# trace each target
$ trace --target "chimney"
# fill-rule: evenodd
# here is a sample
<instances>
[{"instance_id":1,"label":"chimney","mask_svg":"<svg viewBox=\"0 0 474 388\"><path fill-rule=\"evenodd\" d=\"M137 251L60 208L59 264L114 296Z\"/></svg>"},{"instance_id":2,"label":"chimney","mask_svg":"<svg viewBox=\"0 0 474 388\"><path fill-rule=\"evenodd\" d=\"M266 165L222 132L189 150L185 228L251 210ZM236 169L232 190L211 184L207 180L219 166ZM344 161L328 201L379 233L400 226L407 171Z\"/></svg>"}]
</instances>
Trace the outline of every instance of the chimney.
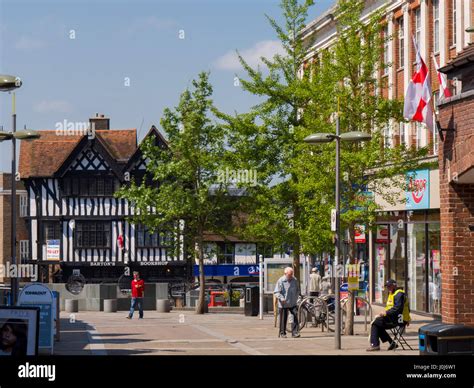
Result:
<instances>
[{"instance_id":1,"label":"chimney","mask_svg":"<svg viewBox=\"0 0 474 388\"><path fill-rule=\"evenodd\" d=\"M96 116L89 119L90 124L91 128L95 128L95 130L109 130L110 128L110 119L105 117L103 114L96 113Z\"/></svg>"}]
</instances>

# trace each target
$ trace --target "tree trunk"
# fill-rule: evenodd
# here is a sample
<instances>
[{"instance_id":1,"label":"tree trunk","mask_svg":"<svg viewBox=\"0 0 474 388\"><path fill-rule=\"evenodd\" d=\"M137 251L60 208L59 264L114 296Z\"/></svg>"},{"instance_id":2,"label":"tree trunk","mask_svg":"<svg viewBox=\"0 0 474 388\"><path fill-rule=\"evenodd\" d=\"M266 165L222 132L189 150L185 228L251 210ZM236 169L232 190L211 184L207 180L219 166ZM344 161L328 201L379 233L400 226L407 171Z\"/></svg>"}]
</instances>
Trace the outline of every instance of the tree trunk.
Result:
<instances>
[{"instance_id":1,"label":"tree trunk","mask_svg":"<svg viewBox=\"0 0 474 388\"><path fill-rule=\"evenodd\" d=\"M354 307L355 301L354 292L348 292L348 301L346 304L346 319L344 331L344 335L354 335ZM354 264L355 262L354 257L355 247L354 232L355 224L351 224L349 227L349 263Z\"/></svg>"},{"instance_id":2,"label":"tree trunk","mask_svg":"<svg viewBox=\"0 0 474 388\"><path fill-rule=\"evenodd\" d=\"M205 287L204 261L203 252L203 245L202 240L203 239L199 238L195 246L195 254L198 258L199 270L199 297L198 301L196 305L196 311L195 309L196 314L204 314L206 311Z\"/></svg>"}]
</instances>

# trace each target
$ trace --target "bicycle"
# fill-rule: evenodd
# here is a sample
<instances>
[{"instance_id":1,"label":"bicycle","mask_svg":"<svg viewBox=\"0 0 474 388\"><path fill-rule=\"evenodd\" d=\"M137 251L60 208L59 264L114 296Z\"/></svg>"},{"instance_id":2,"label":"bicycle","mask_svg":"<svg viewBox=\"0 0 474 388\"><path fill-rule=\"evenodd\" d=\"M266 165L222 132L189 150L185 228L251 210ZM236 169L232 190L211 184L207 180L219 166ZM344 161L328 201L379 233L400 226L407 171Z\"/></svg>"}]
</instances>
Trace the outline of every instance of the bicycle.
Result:
<instances>
[{"instance_id":1,"label":"bicycle","mask_svg":"<svg viewBox=\"0 0 474 388\"><path fill-rule=\"evenodd\" d=\"M328 308L327 302L323 298L314 296L309 296L302 299L298 306L298 317L301 330L311 321L313 327L321 326L322 332L326 326L327 328Z\"/></svg>"}]
</instances>

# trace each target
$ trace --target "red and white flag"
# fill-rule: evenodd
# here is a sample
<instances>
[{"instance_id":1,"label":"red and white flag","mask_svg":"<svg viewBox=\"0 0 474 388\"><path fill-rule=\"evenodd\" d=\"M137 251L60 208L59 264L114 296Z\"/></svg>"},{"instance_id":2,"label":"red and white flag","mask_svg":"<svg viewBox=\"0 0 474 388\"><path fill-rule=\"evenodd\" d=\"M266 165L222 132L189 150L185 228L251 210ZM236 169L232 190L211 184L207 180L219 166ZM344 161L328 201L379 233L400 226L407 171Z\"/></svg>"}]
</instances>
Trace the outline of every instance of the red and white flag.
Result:
<instances>
[{"instance_id":1,"label":"red and white flag","mask_svg":"<svg viewBox=\"0 0 474 388\"><path fill-rule=\"evenodd\" d=\"M442 97L447 98L452 96L452 95L447 85L447 78L446 74L439 72L439 68L438 64L434 55L432 56L437 73L438 78L440 86L440 100Z\"/></svg>"},{"instance_id":2,"label":"red and white flag","mask_svg":"<svg viewBox=\"0 0 474 388\"><path fill-rule=\"evenodd\" d=\"M404 105L404 117L408 120L423 122L433 131L434 127L433 122L433 114L430 102L432 95L431 84L428 67L426 65L421 56L415 40L413 39L416 52L416 60L417 66L416 71L409 84L406 91Z\"/></svg>"}]
</instances>

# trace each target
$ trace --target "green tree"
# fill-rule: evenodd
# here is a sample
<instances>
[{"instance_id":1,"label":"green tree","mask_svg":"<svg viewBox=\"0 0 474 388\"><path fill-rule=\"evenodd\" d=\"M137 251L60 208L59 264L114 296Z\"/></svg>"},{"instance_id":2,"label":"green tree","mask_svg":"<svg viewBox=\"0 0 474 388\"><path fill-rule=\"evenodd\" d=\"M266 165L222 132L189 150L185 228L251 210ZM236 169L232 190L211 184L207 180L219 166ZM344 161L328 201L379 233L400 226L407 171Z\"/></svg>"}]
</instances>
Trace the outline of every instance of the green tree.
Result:
<instances>
[{"instance_id":1,"label":"green tree","mask_svg":"<svg viewBox=\"0 0 474 388\"><path fill-rule=\"evenodd\" d=\"M144 180L139 184L133 180L129 186L121 188L118 196L127 199L132 202L137 210L131 221L141 223L154 230L165 228L171 225L176 229L180 221L185 225L179 229L188 247L187 251L193 260L199 262L199 274L200 291L196 312L200 314L205 312L204 242L205 232L223 233L231 228L232 203L229 199L226 182L220 179L225 160L225 139L223 129L214 123L211 112L213 103L211 99L212 87L209 82L207 73L200 73L197 80L193 80L191 90L186 89L181 95L178 106L174 110L166 109L161 120L161 125L168 137L168 147L161 147L148 140L142 144L143 157L149 161L146 172L158 184L150 185ZM152 213L148 210L154 206L157 210Z\"/></svg>"},{"instance_id":2,"label":"green tree","mask_svg":"<svg viewBox=\"0 0 474 388\"><path fill-rule=\"evenodd\" d=\"M302 122L299 112L308 102L308 95L302 92L306 84L299 75L304 62L305 49L298 33L305 26L308 8L313 4L313 0L306 0L302 5L296 0L282 0L281 5L284 21L284 25L279 25L273 18L266 16L277 35L284 50L284 54L262 59L266 69L254 69L239 55L240 61L249 79L240 79L243 89L253 94L261 97L262 101L249 112L234 116L218 113L219 117L224 120L228 135L228 145L234 152L231 162L236 168L257 171L259 185L246 185L247 196L241 203L248 216L248 221L241 232L253 239L268 241L272 241L276 249L288 244L292 248L295 276L299 279L299 259L301 252L301 234L304 229L304 213L300 205L298 187L298 176L295 166L298 157L299 140L297 134Z\"/></svg>"},{"instance_id":3,"label":"green tree","mask_svg":"<svg viewBox=\"0 0 474 388\"><path fill-rule=\"evenodd\" d=\"M330 49L320 53L309 71L307 92L311 98L311 104L307 105L303 113L305 126L315 132L334 132L333 112L338 111L341 132L360 131L372 134L372 140L364 143L341 143L341 170L342 174L341 201L341 229L346 232L344 240L348 244L349 252L348 258L351 263L355 262L356 245L354 239L355 226L359 223L372 227L379 206L372 198L376 194L393 205L398 199L400 190L405 188L405 173L420 167L419 159L427 154L427 148L417 149L407 149L403 146L394 146L387 142L385 131L388 126L402 121L402 101L385 99L380 91L388 87L386 77L381 76L392 66L382 61L384 43L393 37L383 36L383 10L373 13L369 20L360 21L365 1L339 0L335 13L337 37ZM300 177L302 195L309 201L306 209L316 209L324 214L323 221L315 228L319 231L328 229L329 207L318 205L329 196L333 207L335 172L334 144L310 148L300 154ZM345 334L353 334L353 319L354 299L352 293L347 304Z\"/></svg>"},{"instance_id":4,"label":"green tree","mask_svg":"<svg viewBox=\"0 0 474 388\"><path fill-rule=\"evenodd\" d=\"M354 261L354 227L356 223L372 226L378 206L367 192L379 194L385 201L393 203L397 199L396 188L403 188L405 183L400 174L418 167L418 158L426 155L427 149L418 150L401 147L386 147L384 129L390 123L403 121L401 101L385 99L378 91L387 87L383 71L392 64L382 62L384 41L392 38L383 36L382 11L376 12L363 23L360 19L365 2L354 0L339 0L335 12L337 35L331 47L319 53L312 65L304 61L312 42L304 40L301 34L311 0L300 4L295 0L282 0L281 7L285 22L283 28L267 16L278 36L285 52L271 59L261 58L268 70L254 69L239 57L249 79L241 81L244 89L262 98L262 102L246 113L233 116L218 114L225 121L230 146L234 151L232 163L242 168L257 169L260 184L255 187L247 187L248 196L244 202L250 220L244 231L252 236L273 241L275 245L290 243L293 248L293 265L299 278L299 253L312 254L333 250L336 236L330 231L330 209L335 207L335 159L334 144L316 147L305 144L304 138L314 132L334 132L334 113L339 110L341 132L364 131L372 134L372 141L364 143L343 144L341 149L342 193L341 227L348 232L349 260ZM347 313L346 334L353 334L353 315ZM348 302L348 312L353 311L353 298ZM288 223L288 214L292 214L292 222Z\"/></svg>"}]
</instances>

